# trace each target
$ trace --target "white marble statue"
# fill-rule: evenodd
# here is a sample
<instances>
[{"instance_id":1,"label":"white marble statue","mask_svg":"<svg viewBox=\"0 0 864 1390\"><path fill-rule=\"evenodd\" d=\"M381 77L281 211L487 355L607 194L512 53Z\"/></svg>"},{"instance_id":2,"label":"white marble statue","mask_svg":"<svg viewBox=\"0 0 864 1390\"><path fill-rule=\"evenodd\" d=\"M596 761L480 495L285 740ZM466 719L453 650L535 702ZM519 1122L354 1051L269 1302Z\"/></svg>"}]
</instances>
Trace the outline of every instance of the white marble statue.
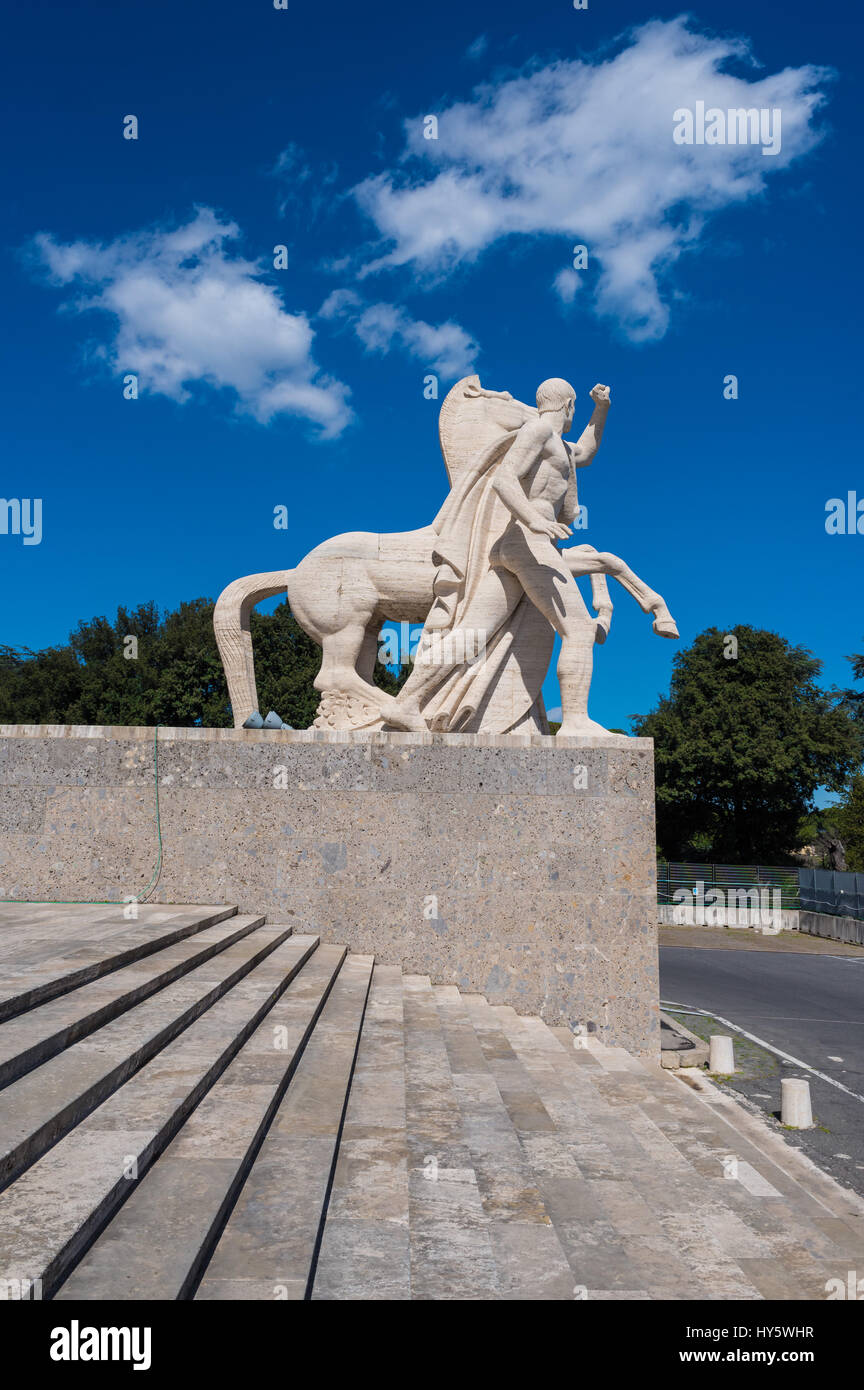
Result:
<instances>
[{"instance_id":1,"label":"white marble statue","mask_svg":"<svg viewBox=\"0 0 864 1390\"><path fill-rule=\"evenodd\" d=\"M315 727L490 732L547 731L541 692L557 632L562 640L557 672L561 690L563 735L606 732L587 715L594 643L606 640L612 613L605 576L613 575L652 617L656 634L676 639L678 631L662 597L646 586L617 556L583 545L559 549L579 511L575 472L591 462L599 447L610 403L608 387L594 386L592 418L575 445L563 439L573 422L575 390L560 378L544 381L538 390L536 409L507 394L484 390L474 375L455 384L440 412L440 441L452 489L434 522L419 530L395 534L347 533L320 544L293 569L252 576L231 583L216 603L214 626L238 728L258 710L249 617L257 602L284 591L298 624L322 647L322 665L314 684L322 696ZM425 624L410 676L396 699L371 683L384 620ZM590 575L595 618L590 616L575 578Z\"/></svg>"}]
</instances>

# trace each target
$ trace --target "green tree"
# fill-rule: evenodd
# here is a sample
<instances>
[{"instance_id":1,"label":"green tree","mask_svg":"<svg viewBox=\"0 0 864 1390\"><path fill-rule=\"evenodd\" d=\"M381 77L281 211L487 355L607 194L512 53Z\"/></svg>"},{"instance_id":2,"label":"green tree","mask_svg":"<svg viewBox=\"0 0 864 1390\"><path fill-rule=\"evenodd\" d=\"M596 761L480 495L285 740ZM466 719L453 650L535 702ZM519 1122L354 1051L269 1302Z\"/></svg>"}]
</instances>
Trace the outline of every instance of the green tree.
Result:
<instances>
[{"instance_id":1,"label":"green tree","mask_svg":"<svg viewBox=\"0 0 864 1390\"><path fill-rule=\"evenodd\" d=\"M670 692L650 715L634 717L634 732L655 740L658 841L667 859L704 859L740 863L786 863L798 842L801 820L812 808L812 796L820 785L839 791L862 757L861 732L844 703L842 692L826 692L816 685L822 664L806 649L794 646L775 633L742 625L726 634L712 627L675 656Z\"/></svg>"},{"instance_id":2,"label":"green tree","mask_svg":"<svg viewBox=\"0 0 864 1390\"><path fill-rule=\"evenodd\" d=\"M830 808L833 820L836 824L842 838L845 851L846 867L850 872L864 873L864 774L858 773L851 780L845 801Z\"/></svg>"},{"instance_id":3,"label":"green tree","mask_svg":"<svg viewBox=\"0 0 864 1390\"><path fill-rule=\"evenodd\" d=\"M66 645L37 652L0 645L0 722L111 725L150 725L224 727L233 723L225 680L213 631L213 601L198 597L161 616L153 601L133 609L119 608L114 622L103 616L80 622ZM263 714L274 708L286 722L297 728L308 727L314 720L319 697L312 685L320 663L320 648L301 630L284 602L271 614L252 614L252 632L260 706ZM378 663L375 669L376 685L396 694L408 672L395 675Z\"/></svg>"},{"instance_id":4,"label":"green tree","mask_svg":"<svg viewBox=\"0 0 864 1390\"><path fill-rule=\"evenodd\" d=\"M807 814L802 820L798 837L799 851L805 849L809 851L804 860L807 866L829 870L845 871L847 867L845 837L836 814L837 808L834 804L818 808Z\"/></svg>"},{"instance_id":5,"label":"green tree","mask_svg":"<svg viewBox=\"0 0 864 1390\"><path fill-rule=\"evenodd\" d=\"M864 872L864 772L858 771L851 778L847 786L845 800L820 809L810 818L803 828L803 840L822 852L822 868L835 867L831 850L836 843L841 844L845 862L840 867L852 872ZM841 703L860 727L864 727L864 691L849 689L842 692ZM852 666L854 678L859 681L864 680L864 654L854 654L846 658Z\"/></svg>"},{"instance_id":6,"label":"green tree","mask_svg":"<svg viewBox=\"0 0 864 1390\"><path fill-rule=\"evenodd\" d=\"M843 704L854 718L864 723L864 690L857 690L849 689L843 692ZM852 666L854 678L859 681L864 681L864 654L853 654L846 658Z\"/></svg>"}]
</instances>

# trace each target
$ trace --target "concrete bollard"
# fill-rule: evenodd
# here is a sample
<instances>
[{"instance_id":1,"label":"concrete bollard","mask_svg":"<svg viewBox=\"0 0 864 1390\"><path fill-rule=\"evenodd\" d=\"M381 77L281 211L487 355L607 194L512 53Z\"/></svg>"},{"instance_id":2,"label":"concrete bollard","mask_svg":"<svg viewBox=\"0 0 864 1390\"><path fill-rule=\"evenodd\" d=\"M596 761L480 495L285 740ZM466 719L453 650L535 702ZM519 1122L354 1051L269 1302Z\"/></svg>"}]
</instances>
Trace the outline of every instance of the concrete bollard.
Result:
<instances>
[{"instance_id":1,"label":"concrete bollard","mask_svg":"<svg viewBox=\"0 0 864 1390\"><path fill-rule=\"evenodd\" d=\"M730 1075L735 1071L733 1042L732 1037L725 1035L710 1035L709 1042L709 1072Z\"/></svg>"},{"instance_id":2,"label":"concrete bollard","mask_svg":"<svg viewBox=\"0 0 864 1390\"><path fill-rule=\"evenodd\" d=\"M808 1129L813 1127L813 1123L809 1081L798 1078L784 1078L781 1082L781 1123L788 1127L798 1129Z\"/></svg>"}]
</instances>

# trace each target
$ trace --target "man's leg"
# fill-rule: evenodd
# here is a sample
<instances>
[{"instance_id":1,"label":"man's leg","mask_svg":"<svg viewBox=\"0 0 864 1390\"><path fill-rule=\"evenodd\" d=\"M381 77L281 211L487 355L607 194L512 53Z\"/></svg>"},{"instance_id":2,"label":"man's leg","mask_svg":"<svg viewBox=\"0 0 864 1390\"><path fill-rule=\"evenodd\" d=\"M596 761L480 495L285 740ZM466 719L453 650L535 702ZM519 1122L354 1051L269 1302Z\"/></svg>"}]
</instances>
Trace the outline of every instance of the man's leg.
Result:
<instances>
[{"instance_id":1,"label":"man's leg","mask_svg":"<svg viewBox=\"0 0 864 1390\"><path fill-rule=\"evenodd\" d=\"M591 618L580 591L567 565L550 539L518 526L511 529L501 549L501 559L517 578L528 597L556 630L561 638L561 650L557 669L562 701L561 734L607 733L606 729L588 717L588 698L593 668L593 653L596 631L596 620Z\"/></svg>"}]
</instances>

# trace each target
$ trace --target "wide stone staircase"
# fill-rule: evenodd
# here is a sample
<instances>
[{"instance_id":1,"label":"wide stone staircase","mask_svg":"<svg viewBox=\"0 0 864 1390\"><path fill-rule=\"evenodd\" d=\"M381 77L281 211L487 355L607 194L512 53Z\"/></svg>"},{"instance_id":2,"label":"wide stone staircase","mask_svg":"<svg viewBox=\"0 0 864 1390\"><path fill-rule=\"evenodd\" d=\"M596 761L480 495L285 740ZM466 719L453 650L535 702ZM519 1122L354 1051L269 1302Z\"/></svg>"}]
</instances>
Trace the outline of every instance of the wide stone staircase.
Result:
<instances>
[{"instance_id":1,"label":"wide stone staircase","mask_svg":"<svg viewBox=\"0 0 864 1390\"><path fill-rule=\"evenodd\" d=\"M568 1032L331 944L229 907L145 906L131 923L113 906L0 905L0 1297L38 1296L60 1300L175 1299L825 1299L827 1282L864 1266L864 1205L710 1083L697 1077L688 1085L655 1065L592 1041L577 1051Z\"/></svg>"}]
</instances>

